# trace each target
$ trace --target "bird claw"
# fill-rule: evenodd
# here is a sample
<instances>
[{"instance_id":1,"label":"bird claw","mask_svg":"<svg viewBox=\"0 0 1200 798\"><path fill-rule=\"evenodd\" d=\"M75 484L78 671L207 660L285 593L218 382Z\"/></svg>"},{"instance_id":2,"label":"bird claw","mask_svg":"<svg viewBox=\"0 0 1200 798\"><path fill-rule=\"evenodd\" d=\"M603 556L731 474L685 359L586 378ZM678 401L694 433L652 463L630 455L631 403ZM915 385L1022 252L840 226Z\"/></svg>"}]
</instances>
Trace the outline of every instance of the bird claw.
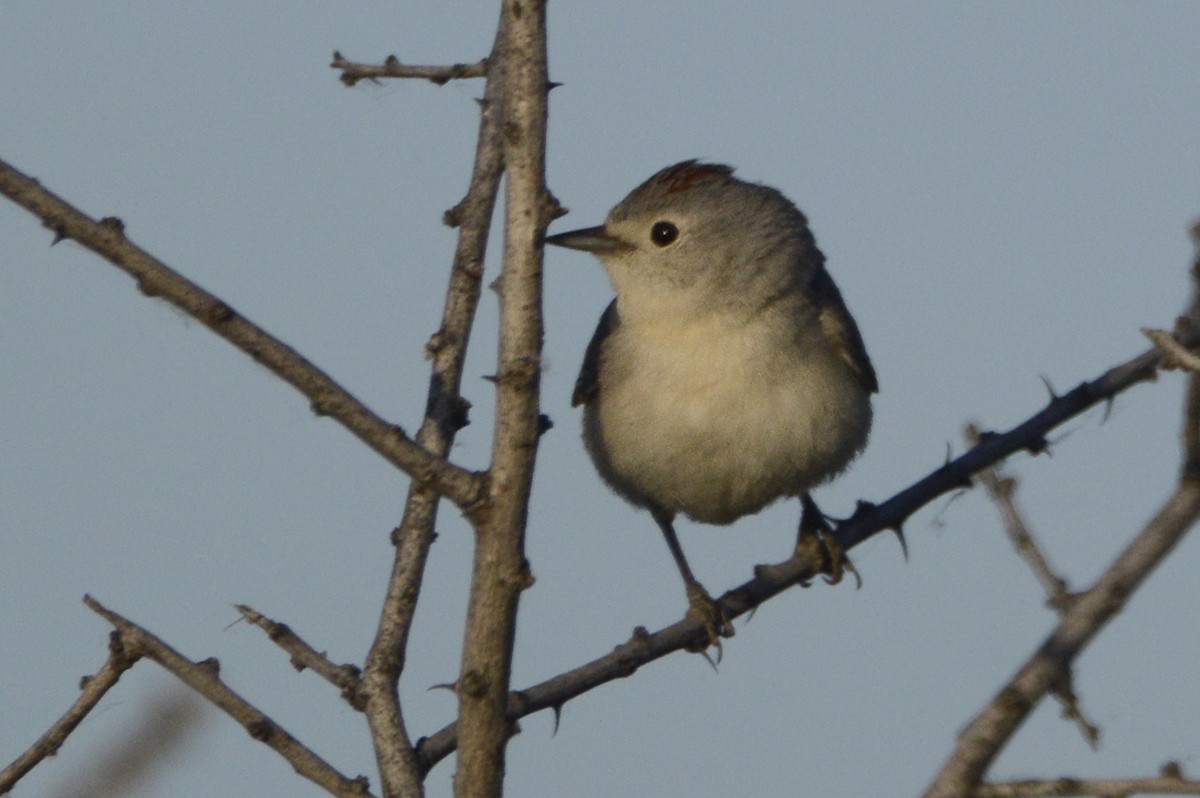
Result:
<instances>
[{"instance_id":1,"label":"bird claw","mask_svg":"<svg viewBox=\"0 0 1200 798\"><path fill-rule=\"evenodd\" d=\"M687 585L687 595L689 603L688 617L701 623L707 635L702 642L689 646L688 651L705 652L711 647L717 647L717 661L719 662L722 654L721 639L734 636L735 632L732 623L718 602L714 600L698 581Z\"/></svg>"},{"instance_id":2,"label":"bird claw","mask_svg":"<svg viewBox=\"0 0 1200 798\"><path fill-rule=\"evenodd\" d=\"M823 515L818 511L809 511L806 506L801 522L796 548L796 556L810 557L820 564L818 571L828 585L836 585L842 581L846 572L854 575L857 590L862 587L862 579L853 563L833 534L833 530Z\"/></svg>"}]
</instances>

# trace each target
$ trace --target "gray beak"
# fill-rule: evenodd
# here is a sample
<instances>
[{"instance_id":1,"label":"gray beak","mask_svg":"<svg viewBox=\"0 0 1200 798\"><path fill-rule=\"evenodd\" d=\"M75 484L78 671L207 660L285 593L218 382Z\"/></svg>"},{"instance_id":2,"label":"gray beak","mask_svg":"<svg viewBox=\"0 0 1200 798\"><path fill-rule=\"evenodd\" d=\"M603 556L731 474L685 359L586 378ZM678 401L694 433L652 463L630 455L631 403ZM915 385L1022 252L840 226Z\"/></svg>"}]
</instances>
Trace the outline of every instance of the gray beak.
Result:
<instances>
[{"instance_id":1,"label":"gray beak","mask_svg":"<svg viewBox=\"0 0 1200 798\"><path fill-rule=\"evenodd\" d=\"M608 233L602 225L558 234L545 238L545 243L588 252L598 255L615 253L633 248L630 244Z\"/></svg>"}]
</instances>

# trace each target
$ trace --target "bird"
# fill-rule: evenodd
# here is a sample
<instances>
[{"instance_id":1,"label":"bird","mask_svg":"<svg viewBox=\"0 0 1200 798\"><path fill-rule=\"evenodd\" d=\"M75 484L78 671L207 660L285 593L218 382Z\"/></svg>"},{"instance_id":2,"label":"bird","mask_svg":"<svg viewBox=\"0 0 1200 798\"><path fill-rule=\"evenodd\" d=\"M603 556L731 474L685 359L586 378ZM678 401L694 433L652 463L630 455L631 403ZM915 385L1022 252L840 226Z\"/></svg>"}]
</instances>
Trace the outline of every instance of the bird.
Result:
<instances>
[{"instance_id":1,"label":"bird","mask_svg":"<svg viewBox=\"0 0 1200 798\"><path fill-rule=\"evenodd\" d=\"M692 572L673 525L679 514L704 524L728 525L784 497L799 497L802 507L797 545L815 531L830 558L833 580L840 579L843 556L827 535L829 527L809 491L843 472L866 446L872 422L871 396L879 391L877 377L858 328L826 266L804 214L776 188L735 178L733 167L691 159L659 170L613 207L602 225L547 236L544 243L590 253L601 259L616 295L603 313L587 347L571 403L583 407L583 442L598 472L611 489L634 506L648 510L661 531L682 578L690 610L707 632L699 651L735 633L731 621Z\"/></svg>"}]
</instances>

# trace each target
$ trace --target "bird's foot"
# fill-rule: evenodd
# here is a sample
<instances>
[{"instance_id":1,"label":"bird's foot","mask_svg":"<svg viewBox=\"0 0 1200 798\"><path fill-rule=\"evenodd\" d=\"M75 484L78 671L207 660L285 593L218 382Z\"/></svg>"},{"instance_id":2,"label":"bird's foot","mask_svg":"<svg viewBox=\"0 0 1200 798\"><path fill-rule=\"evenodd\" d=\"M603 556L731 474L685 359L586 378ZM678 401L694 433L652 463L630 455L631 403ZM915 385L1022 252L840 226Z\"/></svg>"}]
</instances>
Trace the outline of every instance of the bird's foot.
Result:
<instances>
[{"instance_id":1,"label":"bird's foot","mask_svg":"<svg viewBox=\"0 0 1200 798\"><path fill-rule=\"evenodd\" d=\"M828 584L835 585L841 582L847 572L854 576L857 588L861 588L862 580L853 563L833 534L833 530L824 516L818 513L805 512L800 526L795 555L820 564L818 570Z\"/></svg>"},{"instance_id":2,"label":"bird's foot","mask_svg":"<svg viewBox=\"0 0 1200 798\"><path fill-rule=\"evenodd\" d=\"M698 621L703 625L706 635L704 641L689 647L688 651L703 652L714 645L718 650L718 660L722 649L720 639L734 636L735 632L732 623L718 602L712 598L699 582L690 582L686 587L689 605L688 616Z\"/></svg>"}]
</instances>

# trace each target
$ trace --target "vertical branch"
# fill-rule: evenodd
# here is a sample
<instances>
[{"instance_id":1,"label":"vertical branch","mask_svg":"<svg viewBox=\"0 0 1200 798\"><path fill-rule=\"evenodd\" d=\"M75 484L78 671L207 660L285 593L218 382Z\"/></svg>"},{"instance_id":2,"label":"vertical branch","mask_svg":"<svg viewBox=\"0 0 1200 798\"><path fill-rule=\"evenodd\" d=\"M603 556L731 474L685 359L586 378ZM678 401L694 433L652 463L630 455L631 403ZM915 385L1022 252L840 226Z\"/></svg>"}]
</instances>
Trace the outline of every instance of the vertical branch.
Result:
<instances>
[{"instance_id":1,"label":"vertical branch","mask_svg":"<svg viewBox=\"0 0 1200 798\"><path fill-rule=\"evenodd\" d=\"M503 267L496 287L500 300L500 336L497 377L497 410L492 462L487 473L488 506L476 515L476 546L460 676L458 680L460 744L454 789L457 796L499 796L502 792L505 747L512 730L506 714L519 593L533 582L524 553L524 532L538 438L538 401L542 336L540 239L556 207L544 187L544 167L547 78L544 0L504 0L496 58L502 81L503 135L507 177Z\"/></svg>"},{"instance_id":2,"label":"vertical branch","mask_svg":"<svg viewBox=\"0 0 1200 798\"><path fill-rule=\"evenodd\" d=\"M441 325L426 347L432 363L425 418L414 440L425 449L441 457L448 453L457 432L467 423L468 404L460 395L463 367L479 297L487 241L503 166L499 80L490 65L498 62L494 55L485 62L489 65L471 183L463 200L445 214L445 223L460 228ZM432 544L440 496L436 491L415 482L410 487L402 520L392 537L396 549L392 571L375 638L367 657L360 687L385 795L420 795L427 768L416 753L405 726L397 689L429 550Z\"/></svg>"}]
</instances>

